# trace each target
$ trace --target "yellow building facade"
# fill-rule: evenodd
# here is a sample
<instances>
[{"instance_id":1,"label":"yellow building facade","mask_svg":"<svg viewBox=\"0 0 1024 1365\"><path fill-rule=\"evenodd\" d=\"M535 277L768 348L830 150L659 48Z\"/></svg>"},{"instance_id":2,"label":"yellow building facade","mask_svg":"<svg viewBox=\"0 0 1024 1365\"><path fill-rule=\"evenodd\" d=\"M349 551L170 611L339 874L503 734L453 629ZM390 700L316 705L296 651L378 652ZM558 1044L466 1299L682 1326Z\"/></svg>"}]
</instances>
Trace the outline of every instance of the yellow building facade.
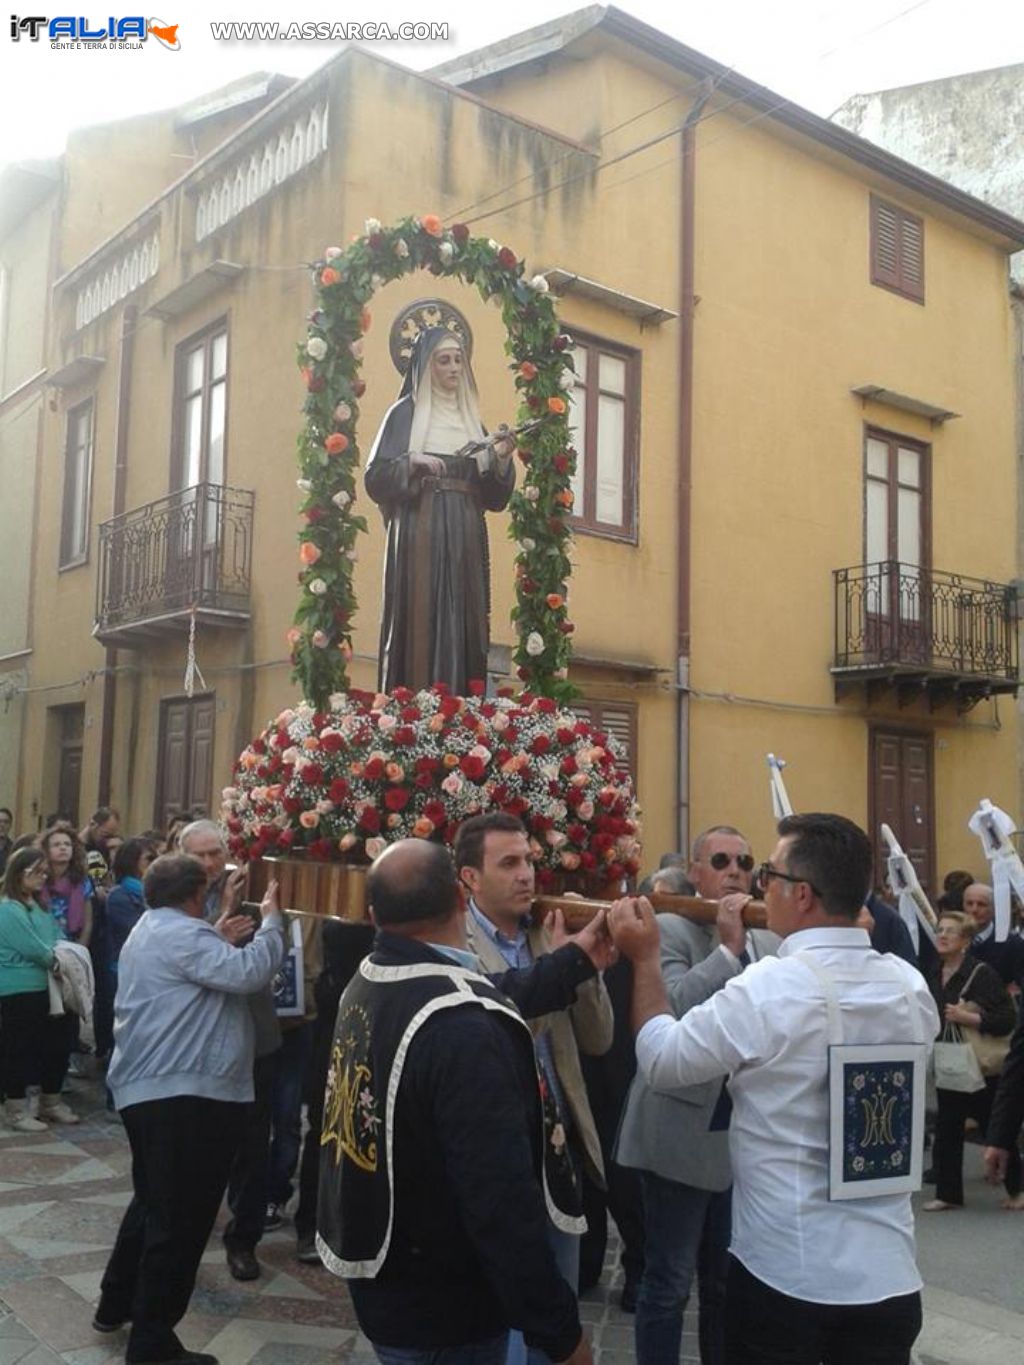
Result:
<instances>
[{"instance_id":1,"label":"yellow building facade","mask_svg":"<svg viewBox=\"0 0 1024 1365\"><path fill-rule=\"evenodd\" d=\"M378 220L431 211L508 245L561 294L560 317L577 342L577 519L571 601L581 703L627 741L644 811L646 864L711 822L738 824L766 857L773 836L765 753L784 755L794 807L841 810L865 824L892 822L926 877L979 859L965 821L983 794L1017 813L1015 361L1006 254L1024 244L1024 226L611 11L586 11L420 76L355 50L228 122L202 123L194 163L101 240L90 238L86 204L67 199L58 237L82 249L59 259L44 351L51 402L42 404L28 624L15 705L0 721L0 746L19 753L17 789L0 794L25 829L68 800L67 754L78 746L80 815L110 799L133 830L161 822L175 806L213 809L243 742L295 695L284 641L296 595L295 443L304 392L294 359L312 297L307 263ZM435 297L461 310L472 330L484 421L510 418L514 401L500 316L469 290L420 274L379 292L366 345L360 440L364 451L399 386L388 350L390 326L416 300ZM356 684L374 684L383 541L380 518L366 500L370 526L357 567ZM512 547L500 515L491 518L493 675L500 681L512 640ZM185 695L190 625L202 681ZM69 501L88 462L86 523Z\"/></svg>"}]
</instances>

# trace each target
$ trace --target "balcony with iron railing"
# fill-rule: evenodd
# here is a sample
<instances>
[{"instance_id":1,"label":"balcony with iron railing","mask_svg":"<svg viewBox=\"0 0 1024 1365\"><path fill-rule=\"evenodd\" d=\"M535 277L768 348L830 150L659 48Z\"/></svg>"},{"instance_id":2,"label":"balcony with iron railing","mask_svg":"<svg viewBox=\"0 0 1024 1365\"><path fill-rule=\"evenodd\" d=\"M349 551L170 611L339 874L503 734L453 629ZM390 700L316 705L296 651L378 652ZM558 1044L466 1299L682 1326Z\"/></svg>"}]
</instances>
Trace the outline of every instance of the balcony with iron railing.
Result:
<instances>
[{"instance_id":1,"label":"balcony with iron railing","mask_svg":"<svg viewBox=\"0 0 1024 1365\"><path fill-rule=\"evenodd\" d=\"M933 707L951 702L964 711L987 696L1016 693L1019 683L1017 592L1014 586L890 560L834 570L835 614L835 652L832 670L838 695L854 685L866 685L870 695L877 690L894 688L901 705L924 693Z\"/></svg>"},{"instance_id":2,"label":"balcony with iron railing","mask_svg":"<svg viewBox=\"0 0 1024 1365\"><path fill-rule=\"evenodd\" d=\"M198 623L243 627L249 620L254 493L207 483L187 488L113 518L99 526L99 563L94 635L102 644L133 648L188 627L193 614Z\"/></svg>"}]
</instances>

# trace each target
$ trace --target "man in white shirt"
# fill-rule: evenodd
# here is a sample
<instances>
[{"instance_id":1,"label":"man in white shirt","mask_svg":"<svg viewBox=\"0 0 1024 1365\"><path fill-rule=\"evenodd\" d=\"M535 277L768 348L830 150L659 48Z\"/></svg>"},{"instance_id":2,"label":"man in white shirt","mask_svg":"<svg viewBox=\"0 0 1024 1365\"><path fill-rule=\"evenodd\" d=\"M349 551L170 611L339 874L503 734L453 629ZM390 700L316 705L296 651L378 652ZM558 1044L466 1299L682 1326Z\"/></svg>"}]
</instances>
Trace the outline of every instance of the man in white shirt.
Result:
<instances>
[{"instance_id":1,"label":"man in white shirt","mask_svg":"<svg viewBox=\"0 0 1024 1365\"><path fill-rule=\"evenodd\" d=\"M734 1177L732 1260L729 1271L726 1360L732 1365L904 1365L921 1326L920 1277L916 1267L910 1193L886 1193L851 1199L830 1197L829 1047L838 1028L843 1043L882 1049L889 1045L923 1048L938 1032L938 1014L921 974L898 958L876 954L855 922L871 883L872 848L863 830L837 814L787 816L778 826L780 840L762 873L769 928L784 938L778 957L759 961L677 1022L672 1016L660 974L658 924L647 901L620 900L610 914L613 938L634 963L633 1013L639 1071L653 1086L670 1091L727 1074L734 1107L729 1140ZM720 918L741 913L734 901L720 912ZM896 1160L908 1157L908 1132Z\"/></svg>"}]
</instances>

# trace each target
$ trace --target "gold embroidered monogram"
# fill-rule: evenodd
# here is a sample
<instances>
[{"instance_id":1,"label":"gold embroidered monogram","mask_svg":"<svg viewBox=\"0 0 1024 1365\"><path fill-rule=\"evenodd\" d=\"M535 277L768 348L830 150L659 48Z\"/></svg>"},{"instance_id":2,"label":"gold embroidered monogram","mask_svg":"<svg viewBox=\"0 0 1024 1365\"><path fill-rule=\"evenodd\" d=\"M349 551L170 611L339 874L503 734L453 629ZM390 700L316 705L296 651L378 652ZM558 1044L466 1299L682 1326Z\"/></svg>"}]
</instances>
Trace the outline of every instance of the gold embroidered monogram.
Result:
<instances>
[{"instance_id":1,"label":"gold embroidered monogram","mask_svg":"<svg viewBox=\"0 0 1024 1365\"><path fill-rule=\"evenodd\" d=\"M380 1121L372 1088L372 1073L369 1064L369 1021L363 1008L353 1004L339 1020L327 1078L321 1146L335 1146L334 1163L339 1165L343 1154L364 1172L375 1173L378 1165L378 1133Z\"/></svg>"}]
</instances>

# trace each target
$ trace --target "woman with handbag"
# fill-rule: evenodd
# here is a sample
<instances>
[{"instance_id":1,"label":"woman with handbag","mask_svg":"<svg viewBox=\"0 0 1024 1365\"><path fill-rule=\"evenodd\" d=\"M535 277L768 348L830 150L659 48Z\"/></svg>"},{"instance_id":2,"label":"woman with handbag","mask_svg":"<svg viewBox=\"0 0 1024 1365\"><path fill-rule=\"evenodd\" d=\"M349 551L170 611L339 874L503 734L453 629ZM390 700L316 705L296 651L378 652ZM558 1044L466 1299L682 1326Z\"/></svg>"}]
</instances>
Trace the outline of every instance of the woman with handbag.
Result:
<instances>
[{"instance_id":1,"label":"woman with handbag","mask_svg":"<svg viewBox=\"0 0 1024 1365\"><path fill-rule=\"evenodd\" d=\"M991 967L972 958L968 952L975 924L963 913L944 912L939 919L936 938L938 964L929 982L944 1023L940 1041L971 1047L976 1089L944 1087L940 1060L935 1061L938 1109L933 1162L936 1174L936 1198L922 1205L924 1212L943 1211L963 1207L963 1158L965 1121L973 1117L984 1135L998 1082L998 1074L1016 1019L1013 1003L999 976ZM1021 1160L1015 1151L1006 1172L1004 1208L1024 1209L1021 1191Z\"/></svg>"}]
</instances>

